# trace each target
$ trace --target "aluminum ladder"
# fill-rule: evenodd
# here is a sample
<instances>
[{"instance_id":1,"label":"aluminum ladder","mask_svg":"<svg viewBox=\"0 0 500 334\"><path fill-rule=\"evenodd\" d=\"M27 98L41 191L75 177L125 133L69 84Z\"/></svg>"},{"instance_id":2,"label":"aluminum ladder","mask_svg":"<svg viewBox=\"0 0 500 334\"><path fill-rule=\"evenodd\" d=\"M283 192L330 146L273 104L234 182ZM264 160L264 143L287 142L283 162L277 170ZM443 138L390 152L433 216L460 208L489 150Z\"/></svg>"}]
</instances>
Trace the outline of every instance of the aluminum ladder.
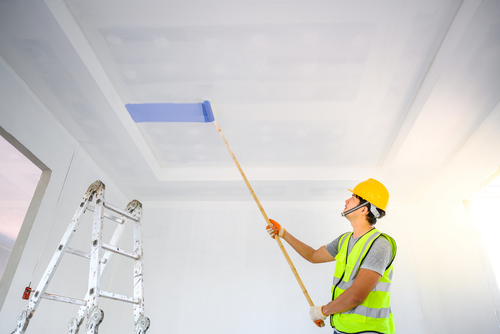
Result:
<instances>
[{"instance_id":1,"label":"aluminum ladder","mask_svg":"<svg viewBox=\"0 0 500 334\"><path fill-rule=\"evenodd\" d=\"M135 329L135 334L145 334L151 322L144 314L143 252L142 243L142 204L136 200L131 201L124 211L104 201L105 186L101 181L97 180L89 186L48 266L37 287L31 295L27 309L22 311L18 318L17 327L11 334L20 334L25 332L32 317L42 299L46 299L80 305L77 315L69 321L68 328L68 334L78 334L84 318L87 318L86 329L86 334L97 334L99 325L103 321L104 313L98 306L100 297L108 298L134 304L133 310ZM90 267L87 293L83 300L46 293L47 288L65 252L90 259ZM113 253L134 259L134 296L131 297L100 290L100 282L105 269ZM93 224L90 254L68 247L71 240L78 227L81 219L87 210L93 212ZM132 220L134 224L134 252L125 251L117 247L127 220ZM118 223L109 244L102 241L104 217Z\"/></svg>"}]
</instances>

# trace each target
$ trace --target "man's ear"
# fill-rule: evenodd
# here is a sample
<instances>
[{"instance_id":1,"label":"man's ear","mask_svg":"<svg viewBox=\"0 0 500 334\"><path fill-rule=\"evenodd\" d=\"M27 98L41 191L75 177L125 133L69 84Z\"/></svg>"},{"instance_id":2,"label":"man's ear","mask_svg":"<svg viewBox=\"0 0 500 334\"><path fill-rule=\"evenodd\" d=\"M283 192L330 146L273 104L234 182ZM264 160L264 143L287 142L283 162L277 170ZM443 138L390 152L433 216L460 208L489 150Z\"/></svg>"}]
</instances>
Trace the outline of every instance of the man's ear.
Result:
<instances>
[{"instance_id":1,"label":"man's ear","mask_svg":"<svg viewBox=\"0 0 500 334\"><path fill-rule=\"evenodd\" d=\"M364 215L368 215L369 213L369 211L368 206L365 206L360 209L361 210L360 212Z\"/></svg>"}]
</instances>

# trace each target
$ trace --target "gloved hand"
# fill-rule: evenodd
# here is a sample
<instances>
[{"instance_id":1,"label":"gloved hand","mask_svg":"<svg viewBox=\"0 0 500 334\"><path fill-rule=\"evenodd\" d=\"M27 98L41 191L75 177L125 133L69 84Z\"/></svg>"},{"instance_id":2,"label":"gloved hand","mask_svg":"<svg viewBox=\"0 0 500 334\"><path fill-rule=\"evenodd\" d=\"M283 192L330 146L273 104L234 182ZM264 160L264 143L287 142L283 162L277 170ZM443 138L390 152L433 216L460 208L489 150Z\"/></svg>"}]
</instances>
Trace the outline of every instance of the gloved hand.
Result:
<instances>
[{"instance_id":1,"label":"gloved hand","mask_svg":"<svg viewBox=\"0 0 500 334\"><path fill-rule=\"evenodd\" d=\"M311 320L313 320L318 327L323 327L324 325L324 321L327 317L327 315L323 314L322 310L323 308L323 306L312 306L310 309L310 316Z\"/></svg>"},{"instance_id":2,"label":"gloved hand","mask_svg":"<svg viewBox=\"0 0 500 334\"><path fill-rule=\"evenodd\" d=\"M275 221L271 219L269 219L273 226L267 225L266 229L267 231L273 239L274 239L277 234L280 238L282 238L285 232L285 229L281 227L281 225Z\"/></svg>"}]
</instances>

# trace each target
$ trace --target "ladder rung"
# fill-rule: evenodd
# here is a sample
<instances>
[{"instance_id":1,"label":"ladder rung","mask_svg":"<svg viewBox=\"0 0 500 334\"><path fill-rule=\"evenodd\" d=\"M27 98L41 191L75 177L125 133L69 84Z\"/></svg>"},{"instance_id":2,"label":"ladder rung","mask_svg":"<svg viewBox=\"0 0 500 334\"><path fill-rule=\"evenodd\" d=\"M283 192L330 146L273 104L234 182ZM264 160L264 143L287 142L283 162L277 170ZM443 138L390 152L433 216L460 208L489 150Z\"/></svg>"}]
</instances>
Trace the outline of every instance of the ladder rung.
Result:
<instances>
[{"instance_id":1,"label":"ladder rung","mask_svg":"<svg viewBox=\"0 0 500 334\"><path fill-rule=\"evenodd\" d=\"M77 299L73 298L46 293L42 295L43 300L44 299L62 302L79 305L86 305L85 300ZM123 295L115 293L111 293L106 291L101 290L99 294L102 297L122 301L134 304L141 303L139 298L130 297Z\"/></svg>"},{"instance_id":2,"label":"ladder rung","mask_svg":"<svg viewBox=\"0 0 500 334\"><path fill-rule=\"evenodd\" d=\"M103 215L104 217L116 222L116 223L123 224L124 222L124 220L120 218L110 214L106 212L104 212ZM87 209L92 212L94 212L95 207L92 205L88 205Z\"/></svg>"},{"instance_id":3,"label":"ladder rung","mask_svg":"<svg viewBox=\"0 0 500 334\"><path fill-rule=\"evenodd\" d=\"M115 206L106 202L103 203L103 204L106 208L124 216L131 220L138 221L138 219L132 215L130 213Z\"/></svg>"},{"instance_id":4,"label":"ladder rung","mask_svg":"<svg viewBox=\"0 0 500 334\"><path fill-rule=\"evenodd\" d=\"M119 248L110 244L104 243L102 243L102 248L109 251L137 260L140 257L136 255L136 254ZM67 247L66 252L72 254L85 258L90 259L91 257L92 256L88 253L83 252L69 247Z\"/></svg>"},{"instance_id":5,"label":"ladder rung","mask_svg":"<svg viewBox=\"0 0 500 334\"><path fill-rule=\"evenodd\" d=\"M46 293L41 296L44 299L52 300L62 302L73 304L82 305L86 305L86 302L83 300L67 297L55 295Z\"/></svg>"},{"instance_id":6,"label":"ladder rung","mask_svg":"<svg viewBox=\"0 0 500 334\"><path fill-rule=\"evenodd\" d=\"M136 254L125 250L123 250L117 247L106 243L102 243L102 248L115 253L120 254L127 257L137 260L140 257Z\"/></svg>"},{"instance_id":7,"label":"ladder rung","mask_svg":"<svg viewBox=\"0 0 500 334\"><path fill-rule=\"evenodd\" d=\"M91 255L87 253L74 249L73 248L67 247L66 252L69 253L82 257L89 259L90 259Z\"/></svg>"},{"instance_id":8,"label":"ladder rung","mask_svg":"<svg viewBox=\"0 0 500 334\"><path fill-rule=\"evenodd\" d=\"M140 299L139 298L129 297L127 296L114 293L111 293L106 291L100 290L99 295L106 298L122 301L134 304L138 304L140 303Z\"/></svg>"}]
</instances>

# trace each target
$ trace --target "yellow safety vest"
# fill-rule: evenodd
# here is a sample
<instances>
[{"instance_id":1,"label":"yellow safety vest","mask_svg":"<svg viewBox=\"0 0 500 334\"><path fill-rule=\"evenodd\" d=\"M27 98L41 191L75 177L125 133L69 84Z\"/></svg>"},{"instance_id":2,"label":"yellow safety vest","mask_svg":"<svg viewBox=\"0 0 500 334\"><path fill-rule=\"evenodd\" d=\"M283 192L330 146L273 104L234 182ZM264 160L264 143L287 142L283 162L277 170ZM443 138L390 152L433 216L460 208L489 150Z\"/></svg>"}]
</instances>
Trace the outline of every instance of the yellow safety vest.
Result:
<instances>
[{"instance_id":1,"label":"yellow safety vest","mask_svg":"<svg viewBox=\"0 0 500 334\"><path fill-rule=\"evenodd\" d=\"M372 331L387 334L395 334L393 315L390 306L390 288L393 271L392 266L396 253L396 244L393 238L387 235L382 233L375 228L360 237L352 249L348 256L347 254L349 241L352 236L352 232L343 234L339 241L339 252L336 257L336 263L332 293L332 301L339 296L352 285L355 279L363 261L375 240L380 237L384 237L391 243L393 252L392 259L378 283L361 304L354 308L345 312L331 315L330 322L333 327L342 332L349 333L361 333L365 331Z\"/></svg>"}]
</instances>

